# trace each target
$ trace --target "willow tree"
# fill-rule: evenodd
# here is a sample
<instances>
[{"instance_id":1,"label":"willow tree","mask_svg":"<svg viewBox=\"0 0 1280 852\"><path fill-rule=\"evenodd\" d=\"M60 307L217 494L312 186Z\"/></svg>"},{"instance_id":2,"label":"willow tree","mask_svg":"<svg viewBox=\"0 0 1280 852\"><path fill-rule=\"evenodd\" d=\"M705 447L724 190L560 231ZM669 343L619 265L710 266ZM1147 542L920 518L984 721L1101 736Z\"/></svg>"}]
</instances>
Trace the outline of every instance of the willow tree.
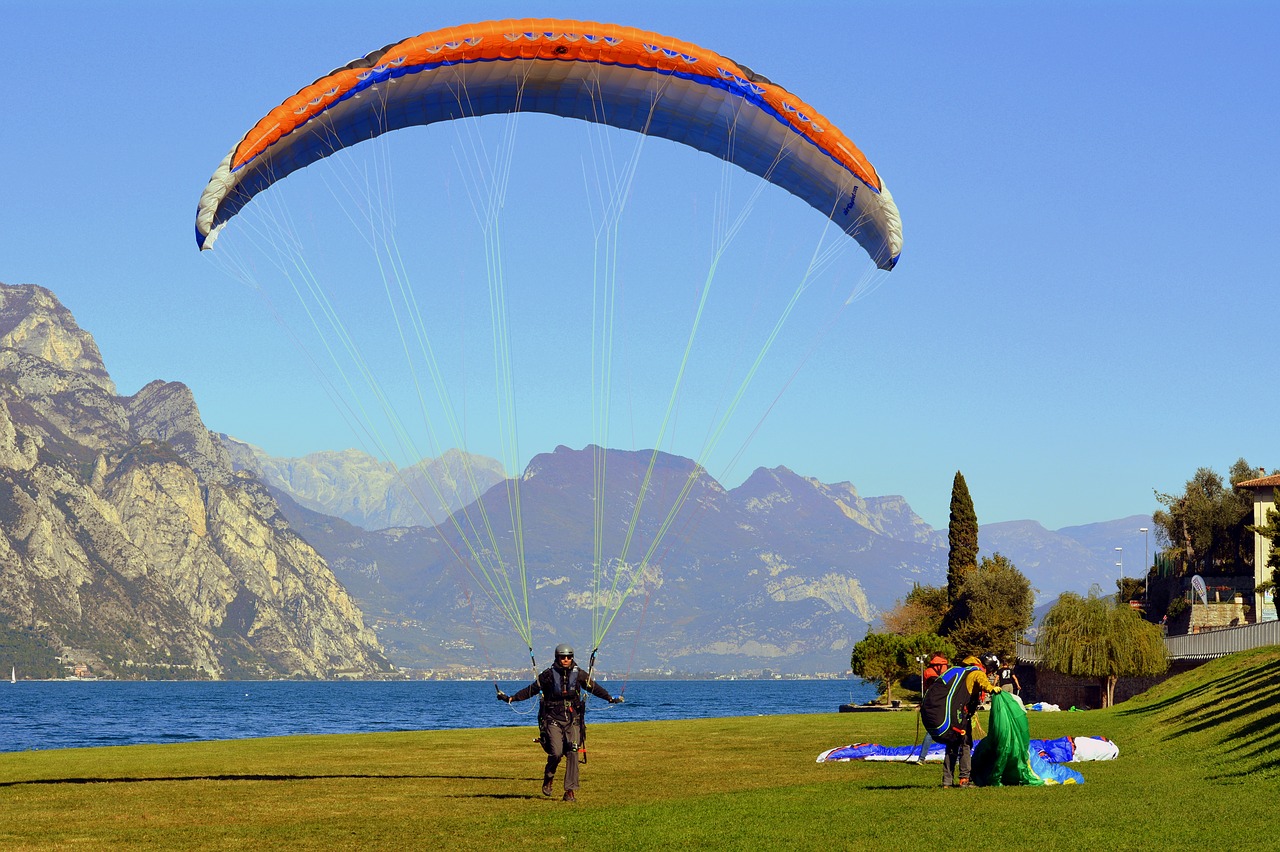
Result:
<instances>
[{"instance_id":1,"label":"willow tree","mask_svg":"<svg viewBox=\"0 0 1280 852\"><path fill-rule=\"evenodd\" d=\"M1105 708L1113 704L1115 684L1119 677L1138 677L1158 675L1168 670L1168 657L1160 628L1142 619L1137 611L1126 605L1119 605L1092 592L1087 597L1065 592L1043 618L1035 646L1040 665L1069 676L1097 679L1103 690Z\"/></svg>"}]
</instances>

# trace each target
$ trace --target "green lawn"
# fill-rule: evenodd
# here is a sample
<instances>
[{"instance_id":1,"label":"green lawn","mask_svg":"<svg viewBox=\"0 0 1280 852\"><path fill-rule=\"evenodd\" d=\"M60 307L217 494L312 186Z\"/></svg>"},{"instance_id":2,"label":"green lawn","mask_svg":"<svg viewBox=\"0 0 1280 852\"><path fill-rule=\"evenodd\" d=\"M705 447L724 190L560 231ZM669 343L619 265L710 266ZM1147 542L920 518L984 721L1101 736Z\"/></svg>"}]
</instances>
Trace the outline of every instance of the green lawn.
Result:
<instances>
[{"instance_id":1,"label":"green lawn","mask_svg":"<svg viewBox=\"0 0 1280 852\"><path fill-rule=\"evenodd\" d=\"M707 848L725 849L948 848L961 843L1043 849L1277 849L1274 816L1280 785L1280 646L1208 663L1112 710L1031 715L1032 736L1106 735L1120 744L1118 761L1076 765L1087 781L1079 787L939 789L941 767L869 763L815 764L818 752L852 742L909 743L915 735L915 717L908 713L858 713L595 725L577 806L541 797L541 754L531 728L282 738L205 743L0 754L0 849L147 847L206 849L484 848L569 843L584 849Z\"/></svg>"}]
</instances>

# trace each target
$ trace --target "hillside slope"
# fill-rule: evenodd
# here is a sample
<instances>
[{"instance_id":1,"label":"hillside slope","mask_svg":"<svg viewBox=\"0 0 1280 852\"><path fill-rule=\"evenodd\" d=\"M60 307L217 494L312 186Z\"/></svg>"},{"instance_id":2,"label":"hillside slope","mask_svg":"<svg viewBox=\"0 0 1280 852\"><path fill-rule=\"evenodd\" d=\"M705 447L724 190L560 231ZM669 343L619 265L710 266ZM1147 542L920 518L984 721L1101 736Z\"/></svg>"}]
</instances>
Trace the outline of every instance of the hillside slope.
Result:
<instances>
[{"instance_id":1,"label":"hillside slope","mask_svg":"<svg viewBox=\"0 0 1280 852\"><path fill-rule=\"evenodd\" d=\"M1167 753L1169 761L1184 761L1202 770L1204 779L1224 783L1280 782L1280 701L1277 697L1277 684L1280 673L1280 646L1270 646L1221 658L1170 679L1109 711L1133 725L1135 744L1156 753Z\"/></svg>"}]
</instances>

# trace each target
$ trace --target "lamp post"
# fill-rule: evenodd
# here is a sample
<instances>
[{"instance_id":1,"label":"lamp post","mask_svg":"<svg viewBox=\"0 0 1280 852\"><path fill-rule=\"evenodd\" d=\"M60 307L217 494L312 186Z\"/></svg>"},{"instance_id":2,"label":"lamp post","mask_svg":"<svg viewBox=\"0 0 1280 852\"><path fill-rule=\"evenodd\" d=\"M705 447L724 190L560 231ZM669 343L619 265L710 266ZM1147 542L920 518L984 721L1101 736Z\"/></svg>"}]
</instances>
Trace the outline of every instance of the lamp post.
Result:
<instances>
[{"instance_id":1,"label":"lamp post","mask_svg":"<svg viewBox=\"0 0 1280 852\"><path fill-rule=\"evenodd\" d=\"M1146 603L1149 593L1149 579L1151 567L1149 556L1149 528L1143 527L1138 530L1144 534L1144 607Z\"/></svg>"},{"instance_id":2,"label":"lamp post","mask_svg":"<svg viewBox=\"0 0 1280 852\"><path fill-rule=\"evenodd\" d=\"M1120 581L1117 594L1117 604L1122 603L1124 574L1123 565L1123 547L1114 547L1115 551L1119 554L1118 557L1119 561L1115 564L1120 568Z\"/></svg>"}]
</instances>

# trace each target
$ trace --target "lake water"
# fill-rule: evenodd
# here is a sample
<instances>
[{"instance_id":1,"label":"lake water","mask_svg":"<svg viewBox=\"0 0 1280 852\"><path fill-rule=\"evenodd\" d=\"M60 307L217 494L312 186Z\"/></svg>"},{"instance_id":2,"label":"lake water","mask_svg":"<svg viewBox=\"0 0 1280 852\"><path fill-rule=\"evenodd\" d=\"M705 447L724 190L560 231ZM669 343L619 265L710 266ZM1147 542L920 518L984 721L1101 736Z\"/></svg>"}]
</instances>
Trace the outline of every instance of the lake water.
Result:
<instances>
[{"instance_id":1,"label":"lake water","mask_svg":"<svg viewBox=\"0 0 1280 852\"><path fill-rule=\"evenodd\" d=\"M0 751L12 751L293 735L535 725L536 699L509 706L496 701L492 682L237 682L20 681L15 684L0 683ZM593 698L588 705L588 722L600 723L756 715L838 712L840 704L864 702L875 696L874 687L860 680L710 681L633 681L626 686L623 705L607 705ZM503 681L502 689L511 694L525 683Z\"/></svg>"}]
</instances>

